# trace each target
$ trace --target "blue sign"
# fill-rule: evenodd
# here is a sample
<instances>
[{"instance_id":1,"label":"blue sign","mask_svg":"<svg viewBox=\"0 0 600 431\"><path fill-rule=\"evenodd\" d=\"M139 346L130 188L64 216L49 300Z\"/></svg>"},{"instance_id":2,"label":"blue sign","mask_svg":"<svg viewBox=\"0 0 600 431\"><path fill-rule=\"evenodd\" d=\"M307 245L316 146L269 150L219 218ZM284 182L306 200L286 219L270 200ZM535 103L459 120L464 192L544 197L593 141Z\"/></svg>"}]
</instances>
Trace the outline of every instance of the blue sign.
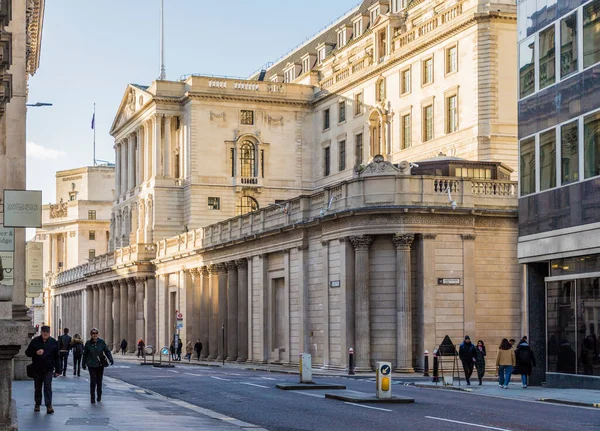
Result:
<instances>
[{"instance_id":1,"label":"blue sign","mask_svg":"<svg viewBox=\"0 0 600 431\"><path fill-rule=\"evenodd\" d=\"M389 365L385 364L386 365L382 365L380 369L381 374L385 376L385 375L389 375L391 371L391 367Z\"/></svg>"},{"instance_id":2,"label":"blue sign","mask_svg":"<svg viewBox=\"0 0 600 431\"><path fill-rule=\"evenodd\" d=\"M167 347L163 347L161 351L161 354L166 355L170 354L169 353L169 349Z\"/></svg>"}]
</instances>

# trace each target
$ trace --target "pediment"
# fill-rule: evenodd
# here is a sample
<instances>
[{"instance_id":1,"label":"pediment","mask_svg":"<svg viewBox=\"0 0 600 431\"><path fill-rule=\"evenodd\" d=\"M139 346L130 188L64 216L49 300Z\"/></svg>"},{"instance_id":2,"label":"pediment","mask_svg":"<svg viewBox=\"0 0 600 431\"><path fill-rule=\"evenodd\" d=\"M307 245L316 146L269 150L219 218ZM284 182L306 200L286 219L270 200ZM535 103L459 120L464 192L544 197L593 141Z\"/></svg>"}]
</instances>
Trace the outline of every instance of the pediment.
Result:
<instances>
[{"instance_id":1,"label":"pediment","mask_svg":"<svg viewBox=\"0 0 600 431\"><path fill-rule=\"evenodd\" d=\"M367 177L383 175L410 175L411 173L410 164L405 161L401 162L398 168L390 162L385 160L382 155L376 155L368 165L361 169L357 167L355 173L360 177Z\"/></svg>"},{"instance_id":2,"label":"pediment","mask_svg":"<svg viewBox=\"0 0 600 431\"><path fill-rule=\"evenodd\" d=\"M129 84L125 92L110 131L111 136L117 130L139 111L144 106L152 99L152 95L146 91L143 87L135 85Z\"/></svg>"}]
</instances>

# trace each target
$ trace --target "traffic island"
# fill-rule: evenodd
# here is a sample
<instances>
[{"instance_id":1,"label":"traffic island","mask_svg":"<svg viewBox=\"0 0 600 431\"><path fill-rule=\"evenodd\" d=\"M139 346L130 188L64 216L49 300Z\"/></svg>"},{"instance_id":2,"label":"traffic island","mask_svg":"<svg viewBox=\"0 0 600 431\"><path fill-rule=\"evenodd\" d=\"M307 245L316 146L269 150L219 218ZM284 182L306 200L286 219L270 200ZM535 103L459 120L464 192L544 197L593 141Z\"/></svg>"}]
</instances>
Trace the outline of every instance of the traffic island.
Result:
<instances>
[{"instance_id":1,"label":"traffic island","mask_svg":"<svg viewBox=\"0 0 600 431\"><path fill-rule=\"evenodd\" d=\"M414 403L414 398L393 396L390 398L379 398L374 395L366 393L351 391L342 391L334 393L326 393L325 398L343 401L347 402L360 403L396 403L405 404Z\"/></svg>"},{"instance_id":2,"label":"traffic island","mask_svg":"<svg viewBox=\"0 0 600 431\"><path fill-rule=\"evenodd\" d=\"M347 389L345 385L333 384L304 383L280 383L275 386L279 389L284 390L343 390Z\"/></svg>"}]
</instances>

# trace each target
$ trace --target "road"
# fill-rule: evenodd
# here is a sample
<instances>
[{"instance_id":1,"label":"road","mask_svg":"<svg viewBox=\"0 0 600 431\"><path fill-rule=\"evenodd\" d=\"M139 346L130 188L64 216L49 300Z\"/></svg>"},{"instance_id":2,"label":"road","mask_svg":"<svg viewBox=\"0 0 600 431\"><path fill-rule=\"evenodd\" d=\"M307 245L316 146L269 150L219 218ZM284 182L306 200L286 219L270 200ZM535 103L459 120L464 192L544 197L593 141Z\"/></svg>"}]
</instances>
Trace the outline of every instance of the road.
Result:
<instances>
[{"instance_id":1,"label":"road","mask_svg":"<svg viewBox=\"0 0 600 431\"><path fill-rule=\"evenodd\" d=\"M326 391L283 391L276 388L276 384L284 382L297 383L299 376L223 368L193 367L179 365L170 369L161 369L129 363L119 363L105 371L107 375L140 387L247 422L259 425L271 431L336 431L359 430L374 431L434 429L438 431L477 430L520 431L580 431L600 430L600 411L591 409L520 401L453 391L420 388L398 384L393 385L393 394L415 398L415 404L373 404L365 405L351 404L323 398ZM374 382L362 379L358 380L338 377L314 378L319 383L345 384L349 390L374 393Z\"/></svg>"}]
</instances>

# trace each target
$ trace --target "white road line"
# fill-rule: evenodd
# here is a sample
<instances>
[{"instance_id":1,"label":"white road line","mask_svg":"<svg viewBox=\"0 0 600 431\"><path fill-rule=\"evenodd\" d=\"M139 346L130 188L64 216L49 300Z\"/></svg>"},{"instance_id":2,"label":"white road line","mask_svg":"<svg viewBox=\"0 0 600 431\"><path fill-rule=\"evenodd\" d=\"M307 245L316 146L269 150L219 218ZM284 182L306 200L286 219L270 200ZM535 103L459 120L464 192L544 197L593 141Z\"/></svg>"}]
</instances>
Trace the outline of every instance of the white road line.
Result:
<instances>
[{"instance_id":1,"label":"white road line","mask_svg":"<svg viewBox=\"0 0 600 431\"><path fill-rule=\"evenodd\" d=\"M166 370L166 371L174 373L179 373L179 371L171 370Z\"/></svg>"},{"instance_id":2,"label":"white road line","mask_svg":"<svg viewBox=\"0 0 600 431\"><path fill-rule=\"evenodd\" d=\"M207 377L207 375L203 374L186 373L184 373L187 375L196 376L203 377Z\"/></svg>"},{"instance_id":3,"label":"white road line","mask_svg":"<svg viewBox=\"0 0 600 431\"><path fill-rule=\"evenodd\" d=\"M211 378L224 381L230 381L232 380L222 378L215 376L210 376Z\"/></svg>"},{"instance_id":4,"label":"white road line","mask_svg":"<svg viewBox=\"0 0 600 431\"><path fill-rule=\"evenodd\" d=\"M267 377L261 377L262 379L269 380L276 380L275 378Z\"/></svg>"},{"instance_id":5,"label":"white road line","mask_svg":"<svg viewBox=\"0 0 600 431\"><path fill-rule=\"evenodd\" d=\"M453 423L464 425L492 430L501 431L512 431L512 430L501 428L488 426L464 422L453 420L435 417L427 416L425 416L425 418Z\"/></svg>"},{"instance_id":6,"label":"white road line","mask_svg":"<svg viewBox=\"0 0 600 431\"><path fill-rule=\"evenodd\" d=\"M319 398L325 398L325 396L308 392L302 391L291 391L291 392L302 395L314 397Z\"/></svg>"},{"instance_id":7,"label":"white road line","mask_svg":"<svg viewBox=\"0 0 600 431\"><path fill-rule=\"evenodd\" d=\"M241 384L257 387L263 388L267 388L268 389L269 387L261 385L250 383L245 382L241 382Z\"/></svg>"},{"instance_id":8,"label":"white road line","mask_svg":"<svg viewBox=\"0 0 600 431\"><path fill-rule=\"evenodd\" d=\"M360 404L349 402L343 402L346 404L361 407L369 409L384 411L391 412L394 410L389 409L385 409L376 407L374 407Z\"/></svg>"}]
</instances>

